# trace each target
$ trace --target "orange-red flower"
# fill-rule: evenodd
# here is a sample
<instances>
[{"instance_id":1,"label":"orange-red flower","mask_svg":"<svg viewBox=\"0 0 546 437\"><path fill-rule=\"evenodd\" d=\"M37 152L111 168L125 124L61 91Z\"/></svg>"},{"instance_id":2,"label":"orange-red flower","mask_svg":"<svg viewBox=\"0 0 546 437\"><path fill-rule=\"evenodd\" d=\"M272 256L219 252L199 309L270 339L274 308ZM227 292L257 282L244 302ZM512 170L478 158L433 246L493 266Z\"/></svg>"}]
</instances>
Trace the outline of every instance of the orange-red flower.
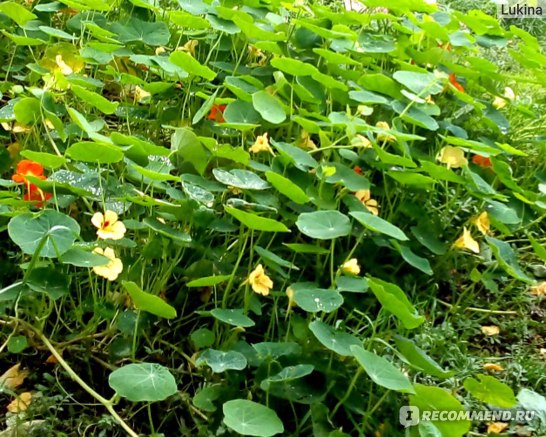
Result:
<instances>
[{"instance_id":1,"label":"orange-red flower","mask_svg":"<svg viewBox=\"0 0 546 437\"><path fill-rule=\"evenodd\" d=\"M476 154L472 157L472 162L477 165L483 168L488 168L492 166L492 163L491 158Z\"/></svg>"},{"instance_id":2,"label":"orange-red flower","mask_svg":"<svg viewBox=\"0 0 546 437\"><path fill-rule=\"evenodd\" d=\"M213 104L208 116L208 119L211 120L221 123L225 121L223 115L224 112L226 108L226 105L221 105Z\"/></svg>"},{"instance_id":3,"label":"orange-red flower","mask_svg":"<svg viewBox=\"0 0 546 437\"><path fill-rule=\"evenodd\" d=\"M364 174L363 173L362 170L359 166L355 166L354 169L355 173L359 174L360 175Z\"/></svg>"},{"instance_id":4,"label":"orange-red flower","mask_svg":"<svg viewBox=\"0 0 546 437\"><path fill-rule=\"evenodd\" d=\"M36 202L36 206L41 207L47 200L51 199L52 195L51 193L47 193L35 185L28 181L27 177L30 176L43 180L47 177L43 174L44 170L42 165L36 162L29 160L23 160L18 163L16 170L16 173L12 176L12 180L17 183L24 183L27 189L27 193L25 193L24 198L25 201Z\"/></svg>"},{"instance_id":5,"label":"orange-red flower","mask_svg":"<svg viewBox=\"0 0 546 437\"><path fill-rule=\"evenodd\" d=\"M465 91L464 87L458 82L456 77L454 73L451 73L449 76L449 80L452 85L459 91L464 93Z\"/></svg>"},{"instance_id":6,"label":"orange-red flower","mask_svg":"<svg viewBox=\"0 0 546 437\"><path fill-rule=\"evenodd\" d=\"M28 183L26 176L31 176L36 177L40 179L45 180L46 178L43 173L43 169L42 165L36 162L29 160L23 160L18 163L16 170L16 173L12 176L12 180L17 183Z\"/></svg>"},{"instance_id":7,"label":"orange-red flower","mask_svg":"<svg viewBox=\"0 0 546 437\"><path fill-rule=\"evenodd\" d=\"M39 207L43 206L44 203L52 198L52 194L45 192L34 184L28 184L27 187L28 191L24 196L24 200L27 201L36 202L35 205Z\"/></svg>"}]
</instances>

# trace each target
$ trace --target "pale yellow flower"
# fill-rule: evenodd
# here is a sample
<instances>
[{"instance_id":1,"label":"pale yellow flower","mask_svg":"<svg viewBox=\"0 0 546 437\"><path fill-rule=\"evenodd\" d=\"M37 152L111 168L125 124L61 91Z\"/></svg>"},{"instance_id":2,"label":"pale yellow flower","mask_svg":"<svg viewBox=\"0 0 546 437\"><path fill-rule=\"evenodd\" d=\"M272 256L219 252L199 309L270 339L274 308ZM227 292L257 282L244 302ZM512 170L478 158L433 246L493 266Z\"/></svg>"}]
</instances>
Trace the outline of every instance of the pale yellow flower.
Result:
<instances>
[{"instance_id":1,"label":"pale yellow flower","mask_svg":"<svg viewBox=\"0 0 546 437\"><path fill-rule=\"evenodd\" d=\"M348 273L354 275L359 275L361 270L361 269L356 258L351 258L343 263L341 267L341 269L344 273Z\"/></svg>"},{"instance_id":2,"label":"pale yellow flower","mask_svg":"<svg viewBox=\"0 0 546 437\"><path fill-rule=\"evenodd\" d=\"M458 147L448 146L443 147L437 157L437 160L444 164L446 164L448 169L451 168L458 168L469 164L465 156L464 150Z\"/></svg>"},{"instance_id":3,"label":"pale yellow flower","mask_svg":"<svg viewBox=\"0 0 546 437\"><path fill-rule=\"evenodd\" d=\"M429 95L425 98L425 102L428 104L435 104L435 103L431 95Z\"/></svg>"},{"instance_id":4,"label":"pale yellow flower","mask_svg":"<svg viewBox=\"0 0 546 437\"><path fill-rule=\"evenodd\" d=\"M48 119L46 119L48 118L44 119L44 125L45 125L47 129L52 130L56 129L52 122Z\"/></svg>"},{"instance_id":5,"label":"pale yellow flower","mask_svg":"<svg viewBox=\"0 0 546 437\"><path fill-rule=\"evenodd\" d=\"M504 98L497 96L494 99L492 104L495 109L503 109L507 104L506 100Z\"/></svg>"},{"instance_id":6,"label":"pale yellow flower","mask_svg":"<svg viewBox=\"0 0 546 437\"><path fill-rule=\"evenodd\" d=\"M465 226L463 229L463 235L456 240L453 244L453 247L461 249L466 249L478 254L480 253L479 243L475 240L473 238L469 230Z\"/></svg>"},{"instance_id":7,"label":"pale yellow flower","mask_svg":"<svg viewBox=\"0 0 546 437\"><path fill-rule=\"evenodd\" d=\"M511 87L505 87L504 93L504 97L509 100L511 101L515 100L516 96L515 93Z\"/></svg>"},{"instance_id":8,"label":"pale yellow flower","mask_svg":"<svg viewBox=\"0 0 546 437\"><path fill-rule=\"evenodd\" d=\"M103 214L99 212L94 214L91 220L92 224L98 229L97 234L100 239L106 239L119 240L123 238L126 231L126 227L122 222L118 220L118 215L112 211L108 210Z\"/></svg>"},{"instance_id":9,"label":"pale yellow flower","mask_svg":"<svg viewBox=\"0 0 546 437\"><path fill-rule=\"evenodd\" d=\"M273 287L273 283L271 279L267 276L262 265L260 263L250 274L247 281L255 292L262 295L267 296Z\"/></svg>"},{"instance_id":10,"label":"pale yellow flower","mask_svg":"<svg viewBox=\"0 0 546 437\"><path fill-rule=\"evenodd\" d=\"M288 303L287 314L290 312L291 308L295 305L294 296L294 290L290 287L288 287L285 292L288 299Z\"/></svg>"},{"instance_id":11,"label":"pale yellow flower","mask_svg":"<svg viewBox=\"0 0 546 437\"><path fill-rule=\"evenodd\" d=\"M494 423L489 423L487 429L487 434L499 434L501 433L508 428L509 424L508 423L498 422L492 422Z\"/></svg>"},{"instance_id":12,"label":"pale yellow flower","mask_svg":"<svg viewBox=\"0 0 546 437\"><path fill-rule=\"evenodd\" d=\"M98 275L112 281L116 280L121 272L123 271L123 264L121 259L117 258L113 249L111 248L102 249L100 248L94 248L93 253L107 257L110 261L106 265L98 266L93 267L93 271Z\"/></svg>"},{"instance_id":13,"label":"pale yellow flower","mask_svg":"<svg viewBox=\"0 0 546 437\"><path fill-rule=\"evenodd\" d=\"M494 336L499 334L500 333L500 329L499 327L495 325L490 325L492 326L482 326L481 328L481 332L486 335L490 336Z\"/></svg>"},{"instance_id":14,"label":"pale yellow flower","mask_svg":"<svg viewBox=\"0 0 546 437\"><path fill-rule=\"evenodd\" d=\"M8 131L12 131L14 133L27 133L31 131L31 128L28 127L23 125L18 122L16 122L12 124L4 122L0 123L0 124L4 130Z\"/></svg>"},{"instance_id":15,"label":"pale yellow flower","mask_svg":"<svg viewBox=\"0 0 546 437\"><path fill-rule=\"evenodd\" d=\"M494 363L484 363L483 365L483 369L488 371L495 372L500 372L505 370L504 367L498 364Z\"/></svg>"},{"instance_id":16,"label":"pale yellow flower","mask_svg":"<svg viewBox=\"0 0 546 437\"><path fill-rule=\"evenodd\" d=\"M490 220L487 212L484 211L472 221L472 222L480 232L484 235L488 235L490 231Z\"/></svg>"},{"instance_id":17,"label":"pale yellow flower","mask_svg":"<svg viewBox=\"0 0 546 437\"><path fill-rule=\"evenodd\" d=\"M364 136L359 134L357 134L351 141L351 145L361 148L372 148L372 144L370 140Z\"/></svg>"},{"instance_id":18,"label":"pale yellow flower","mask_svg":"<svg viewBox=\"0 0 546 437\"><path fill-rule=\"evenodd\" d=\"M546 281L543 281L531 287L530 291L531 293L532 294L536 296L546 296Z\"/></svg>"},{"instance_id":19,"label":"pale yellow flower","mask_svg":"<svg viewBox=\"0 0 546 437\"><path fill-rule=\"evenodd\" d=\"M388 141L386 142L391 142L396 140L396 137L390 134L379 133L377 136L377 141L379 142ZM390 126L387 122L383 121L380 121L376 123L376 127L382 129L386 130L390 130Z\"/></svg>"},{"instance_id":20,"label":"pale yellow flower","mask_svg":"<svg viewBox=\"0 0 546 437\"><path fill-rule=\"evenodd\" d=\"M188 40L181 48L180 46L178 50L184 51L192 55L192 56L196 56L195 55L196 48L199 43L197 40Z\"/></svg>"},{"instance_id":21,"label":"pale yellow flower","mask_svg":"<svg viewBox=\"0 0 546 437\"><path fill-rule=\"evenodd\" d=\"M134 98L137 102L141 102L141 101L150 97L151 95L152 94L146 91L142 88L138 86L135 86L134 91Z\"/></svg>"},{"instance_id":22,"label":"pale yellow flower","mask_svg":"<svg viewBox=\"0 0 546 437\"><path fill-rule=\"evenodd\" d=\"M267 57L262 51L262 50L251 44L248 47L248 51L250 59L258 66L264 66L266 65Z\"/></svg>"},{"instance_id":23,"label":"pale yellow flower","mask_svg":"<svg viewBox=\"0 0 546 437\"><path fill-rule=\"evenodd\" d=\"M60 55L56 55L55 60L56 63L60 72L64 75L69 75L73 73L74 71L72 67L65 63L61 55L59 54Z\"/></svg>"},{"instance_id":24,"label":"pale yellow flower","mask_svg":"<svg viewBox=\"0 0 546 437\"><path fill-rule=\"evenodd\" d=\"M166 50L165 48L160 46L155 49L155 55L157 56L159 56L167 51Z\"/></svg>"},{"instance_id":25,"label":"pale yellow flower","mask_svg":"<svg viewBox=\"0 0 546 437\"><path fill-rule=\"evenodd\" d=\"M370 190L358 190L355 195L363 204L367 208L369 212L376 216L379 214L379 206L377 200L371 198L371 194Z\"/></svg>"},{"instance_id":26,"label":"pale yellow flower","mask_svg":"<svg viewBox=\"0 0 546 437\"><path fill-rule=\"evenodd\" d=\"M23 392L14 400L7 405L7 410L12 413L19 413L24 411L28 408L32 401L32 392Z\"/></svg>"},{"instance_id":27,"label":"pale yellow flower","mask_svg":"<svg viewBox=\"0 0 546 437\"><path fill-rule=\"evenodd\" d=\"M311 150L316 150L317 146L311 138L308 132L304 130L303 130L300 137L299 144L302 147Z\"/></svg>"},{"instance_id":28,"label":"pale yellow flower","mask_svg":"<svg viewBox=\"0 0 546 437\"><path fill-rule=\"evenodd\" d=\"M255 143L250 147L249 151L254 154L262 152L267 152L273 154L275 154L274 153L269 143L268 139L268 135L269 134L265 133L263 135L259 135L256 139Z\"/></svg>"}]
</instances>

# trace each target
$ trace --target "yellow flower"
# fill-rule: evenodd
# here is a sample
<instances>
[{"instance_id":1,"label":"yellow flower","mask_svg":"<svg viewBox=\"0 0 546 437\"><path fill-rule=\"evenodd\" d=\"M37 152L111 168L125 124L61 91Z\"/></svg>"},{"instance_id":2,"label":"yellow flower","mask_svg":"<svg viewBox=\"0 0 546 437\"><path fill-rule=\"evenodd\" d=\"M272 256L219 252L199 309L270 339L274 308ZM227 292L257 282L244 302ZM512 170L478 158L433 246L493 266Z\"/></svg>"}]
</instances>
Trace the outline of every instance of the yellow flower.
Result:
<instances>
[{"instance_id":1,"label":"yellow flower","mask_svg":"<svg viewBox=\"0 0 546 437\"><path fill-rule=\"evenodd\" d=\"M364 136L359 134L357 134L351 141L351 145L361 148L372 148L372 144L370 140Z\"/></svg>"},{"instance_id":2,"label":"yellow flower","mask_svg":"<svg viewBox=\"0 0 546 437\"><path fill-rule=\"evenodd\" d=\"M389 142L395 141L396 139L397 138L390 134L378 133L377 138L378 142L388 141ZM387 122L383 121L380 121L376 123L376 127L382 129L386 130L390 130L390 126Z\"/></svg>"},{"instance_id":3,"label":"yellow flower","mask_svg":"<svg viewBox=\"0 0 546 437\"><path fill-rule=\"evenodd\" d=\"M487 429L487 434L499 434L503 432L508 426L508 423L498 422L492 422L494 423L489 423Z\"/></svg>"},{"instance_id":4,"label":"yellow flower","mask_svg":"<svg viewBox=\"0 0 546 437\"><path fill-rule=\"evenodd\" d=\"M344 273L348 273L354 275L359 275L361 270L357 260L356 258L351 258L342 264L341 269Z\"/></svg>"},{"instance_id":5,"label":"yellow flower","mask_svg":"<svg viewBox=\"0 0 546 437\"><path fill-rule=\"evenodd\" d=\"M494 363L484 363L483 365L483 369L488 371L495 372L499 372L504 371L504 367L501 366L501 365Z\"/></svg>"},{"instance_id":6,"label":"yellow flower","mask_svg":"<svg viewBox=\"0 0 546 437\"><path fill-rule=\"evenodd\" d=\"M134 91L134 98L137 102L141 102L141 101L150 97L151 95L152 94L146 91L142 88L138 86L135 86Z\"/></svg>"},{"instance_id":7,"label":"yellow flower","mask_svg":"<svg viewBox=\"0 0 546 437\"><path fill-rule=\"evenodd\" d=\"M463 235L454 242L453 247L461 249L467 249L475 253L479 254L480 251L479 244L476 240L474 240L469 230L465 226L463 229Z\"/></svg>"},{"instance_id":8,"label":"yellow flower","mask_svg":"<svg viewBox=\"0 0 546 437\"><path fill-rule=\"evenodd\" d=\"M367 208L369 212L376 216L379 214L379 206L377 200L371 198L371 194L370 190L358 190L355 195L363 204Z\"/></svg>"},{"instance_id":9,"label":"yellow flower","mask_svg":"<svg viewBox=\"0 0 546 437\"><path fill-rule=\"evenodd\" d=\"M248 47L248 51L250 59L258 66L264 66L266 65L267 57L262 51L262 50L254 46L255 45L250 44Z\"/></svg>"},{"instance_id":10,"label":"yellow flower","mask_svg":"<svg viewBox=\"0 0 546 437\"><path fill-rule=\"evenodd\" d=\"M55 61L60 72L64 75L69 75L73 73L73 68L64 62L64 61L61 54L57 55L56 54Z\"/></svg>"},{"instance_id":11,"label":"yellow flower","mask_svg":"<svg viewBox=\"0 0 546 437\"><path fill-rule=\"evenodd\" d=\"M487 212L484 211L477 217L473 220L473 223L482 234L485 235L489 234L490 230L490 220Z\"/></svg>"},{"instance_id":12,"label":"yellow flower","mask_svg":"<svg viewBox=\"0 0 546 437\"><path fill-rule=\"evenodd\" d=\"M12 413L19 413L26 410L32 401L32 392L23 392L14 400L7 406L7 410Z\"/></svg>"},{"instance_id":13,"label":"yellow flower","mask_svg":"<svg viewBox=\"0 0 546 437\"><path fill-rule=\"evenodd\" d=\"M495 109L503 109L506 105L507 103L505 99L501 97L497 96L494 99L492 104Z\"/></svg>"},{"instance_id":14,"label":"yellow flower","mask_svg":"<svg viewBox=\"0 0 546 437\"><path fill-rule=\"evenodd\" d=\"M507 99L511 101L515 100L516 96L512 88L510 87L505 87L504 93L504 97Z\"/></svg>"},{"instance_id":15,"label":"yellow flower","mask_svg":"<svg viewBox=\"0 0 546 437\"><path fill-rule=\"evenodd\" d=\"M428 104L435 104L435 103L431 95L429 95L425 98L425 102Z\"/></svg>"},{"instance_id":16,"label":"yellow flower","mask_svg":"<svg viewBox=\"0 0 546 437\"><path fill-rule=\"evenodd\" d=\"M256 293L266 296L270 293L269 292L273 287L273 282L265 273L263 266L260 263L250 274L248 278L248 282Z\"/></svg>"},{"instance_id":17,"label":"yellow flower","mask_svg":"<svg viewBox=\"0 0 546 437\"><path fill-rule=\"evenodd\" d=\"M531 287L530 291L531 293L532 294L536 296L546 296L546 281L542 282L541 282Z\"/></svg>"},{"instance_id":18,"label":"yellow flower","mask_svg":"<svg viewBox=\"0 0 546 437\"><path fill-rule=\"evenodd\" d=\"M469 163L465 157L464 150L458 147L446 146L440 150L440 152L437 158L441 163L446 164L448 169L451 168L458 168L466 165Z\"/></svg>"},{"instance_id":19,"label":"yellow flower","mask_svg":"<svg viewBox=\"0 0 546 437\"><path fill-rule=\"evenodd\" d=\"M157 56L159 56L167 51L166 50L165 48L160 46L155 49L155 55Z\"/></svg>"},{"instance_id":20,"label":"yellow flower","mask_svg":"<svg viewBox=\"0 0 546 437\"><path fill-rule=\"evenodd\" d=\"M492 326L482 326L481 328L481 332L486 335L490 336L494 336L499 334L500 333L500 329L499 327L495 325L490 325Z\"/></svg>"},{"instance_id":21,"label":"yellow flower","mask_svg":"<svg viewBox=\"0 0 546 437\"><path fill-rule=\"evenodd\" d=\"M121 272L123 271L123 264L121 260L117 258L113 249L109 248L104 249L98 248L93 249L93 253L107 257L110 261L106 265L98 266L93 267L93 271L98 275L112 281L116 280Z\"/></svg>"},{"instance_id":22,"label":"yellow flower","mask_svg":"<svg viewBox=\"0 0 546 437\"><path fill-rule=\"evenodd\" d=\"M103 214L99 212L94 214L91 220L92 224L98 229L97 234L100 239L106 239L119 240L123 238L126 231L126 227L122 222L118 220L118 215L112 211L108 210Z\"/></svg>"},{"instance_id":23,"label":"yellow flower","mask_svg":"<svg viewBox=\"0 0 546 437\"><path fill-rule=\"evenodd\" d=\"M197 46L199 42L196 40L188 40L183 46L179 48L179 50L184 51L192 55L192 56L196 56L195 55L196 46Z\"/></svg>"},{"instance_id":24,"label":"yellow flower","mask_svg":"<svg viewBox=\"0 0 546 437\"><path fill-rule=\"evenodd\" d=\"M268 139L268 135L269 134L265 133L263 135L259 135L256 139L255 143L253 144L249 150L252 153L269 152L267 153L275 154L270 146Z\"/></svg>"},{"instance_id":25,"label":"yellow flower","mask_svg":"<svg viewBox=\"0 0 546 437\"><path fill-rule=\"evenodd\" d=\"M290 287L288 287L285 292L288 299L288 303L287 314L290 312L291 308L295 305L294 296L294 290Z\"/></svg>"}]
</instances>

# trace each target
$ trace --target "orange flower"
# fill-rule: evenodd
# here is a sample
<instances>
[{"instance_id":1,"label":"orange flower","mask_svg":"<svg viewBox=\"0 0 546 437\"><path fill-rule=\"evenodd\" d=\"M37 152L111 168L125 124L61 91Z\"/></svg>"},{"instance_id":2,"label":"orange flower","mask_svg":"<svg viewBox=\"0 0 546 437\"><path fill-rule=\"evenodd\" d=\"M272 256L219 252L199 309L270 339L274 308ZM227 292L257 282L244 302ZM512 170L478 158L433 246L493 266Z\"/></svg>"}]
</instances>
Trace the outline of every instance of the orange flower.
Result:
<instances>
[{"instance_id":1,"label":"orange flower","mask_svg":"<svg viewBox=\"0 0 546 437\"><path fill-rule=\"evenodd\" d=\"M362 169L358 166L355 166L354 169L355 173L360 174L358 175L363 175Z\"/></svg>"},{"instance_id":2,"label":"orange flower","mask_svg":"<svg viewBox=\"0 0 546 437\"><path fill-rule=\"evenodd\" d=\"M483 168L488 168L492 166L491 158L476 154L472 156L472 162L477 165Z\"/></svg>"},{"instance_id":3,"label":"orange flower","mask_svg":"<svg viewBox=\"0 0 546 437\"><path fill-rule=\"evenodd\" d=\"M43 174L43 169L42 165L36 162L29 160L21 160L17 166L16 173L12 176L12 180L17 183L29 183L25 177L26 176L31 176L36 177L40 179L45 180L46 178Z\"/></svg>"},{"instance_id":4,"label":"orange flower","mask_svg":"<svg viewBox=\"0 0 546 437\"><path fill-rule=\"evenodd\" d=\"M53 194L45 192L34 184L27 184L28 191L24 196L24 200L27 201L36 202L36 206L40 207L43 206L43 203L51 199Z\"/></svg>"},{"instance_id":5,"label":"orange flower","mask_svg":"<svg viewBox=\"0 0 546 437\"><path fill-rule=\"evenodd\" d=\"M223 123L225 121L223 115L224 110L225 112L226 106L227 105L221 105L213 104L207 119L215 121L219 123Z\"/></svg>"},{"instance_id":6,"label":"orange flower","mask_svg":"<svg viewBox=\"0 0 546 437\"><path fill-rule=\"evenodd\" d=\"M458 82L454 73L451 73L449 76L449 80L452 85L459 91L464 93L465 91L464 87Z\"/></svg>"}]
</instances>

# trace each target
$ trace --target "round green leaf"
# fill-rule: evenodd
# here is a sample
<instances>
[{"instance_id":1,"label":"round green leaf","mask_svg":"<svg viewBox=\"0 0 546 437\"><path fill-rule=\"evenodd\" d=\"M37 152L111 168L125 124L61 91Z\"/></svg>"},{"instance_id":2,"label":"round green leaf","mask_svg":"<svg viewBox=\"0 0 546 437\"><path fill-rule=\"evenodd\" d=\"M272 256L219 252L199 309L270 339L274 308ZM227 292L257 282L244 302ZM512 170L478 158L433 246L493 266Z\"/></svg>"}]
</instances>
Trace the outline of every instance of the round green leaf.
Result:
<instances>
[{"instance_id":1,"label":"round green leaf","mask_svg":"<svg viewBox=\"0 0 546 437\"><path fill-rule=\"evenodd\" d=\"M344 302L343 296L338 292L334 290L323 289L317 288L299 287L295 284L291 286L294 290L294 301L299 307L308 312L315 313L321 311L328 313L338 309Z\"/></svg>"},{"instance_id":2,"label":"round green leaf","mask_svg":"<svg viewBox=\"0 0 546 437\"><path fill-rule=\"evenodd\" d=\"M70 217L54 210L47 210L38 214L26 213L13 217L8 224L8 233L10 237L26 254L33 255L36 253L40 246L42 246L38 256L50 258L54 258L61 255L70 249L80 232L80 227L76 221Z\"/></svg>"},{"instance_id":3,"label":"round green leaf","mask_svg":"<svg viewBox=\"0 0 546 437\"><path fill-rule=\"evenodd\" d=\"M238 433L245 436L249 436L268 437L285 432L283 424L275 412L275 411L265 406L249 400L237 399L223 403L224 422L226 426Z\"/></svg>"},{"instance_id":4,"label":"round green leaf","mask_svg":"<svg viewBox=\"0 0 546 437\"><path fill-rule=\"evenodd\" d=\"M258 190L264 190L270 188L270 185L253 172L245 170L235 169L228 171L218 168L214 168L213 173L214 177L220 182L228 186L231 186L243 189Z\"/></svg>"},{"instance_id":5,"label":"round green leaf","mask_svg":"<svg viewBox=\"0 0 546 437\"><path fill-rule=\"evenodd\" d=\"M410 71L398 71L393 74L393 78L398 82L402 84L416 94L422 97L432 94L439 94L443 89L443 85L435 75L427 72L425 73Z\"/></svg>"},{"instance_id":6,"label":"round green leaf","mask_svg":"<svg viewBox=\"0 0 546 437\"><path fill-rule=\"evenodd\" d=\"M123 366L111 373L109 377L109 386L116 391L118 395L134 402L146 401L151 402L164 400L173 395L177 392L177 385L174 377L167 368L155 363L140 363Z\"/></svg>"},{"instance_id":7,"label":"round green leaf","mask_svg":"<svg viewBox=\"0 0 546 437\"><path fill-rule=\"evenodd\" d=\"M286 114L281 104L278 99L272 96L265 91L258 91L252 95L252 102L255 109L259 112L263 119L273 124L279 124L286 120Z\"/></svg>"},{"instance_id":8,"label":"round green leaf","mask_svg":"<svg viewBox=\"0 0 546 437\"><path fill-rule=\"evenodd\" d=\"M296 225L302 233L310 237L324 240L336 238L349 235L351 231L351 224L348 217L338 211L333 210L329 211L320 211L309 213L301 213L296 222Z\"/></svg>"},{"instance_id":9,"label":"round green leaf","mask_svg":"<svg viewBox=\"0 0 546 437\"><path fill-rule=\"evenodd\" d=\"M214 373L221 373L227 370L242 370L247 366L247 361L245 357L242 353L235 351L220 351L212 349L208 349L202 353L196 361L197 366L204 363L210 367Z\"/></svg>"}]
</instances>

